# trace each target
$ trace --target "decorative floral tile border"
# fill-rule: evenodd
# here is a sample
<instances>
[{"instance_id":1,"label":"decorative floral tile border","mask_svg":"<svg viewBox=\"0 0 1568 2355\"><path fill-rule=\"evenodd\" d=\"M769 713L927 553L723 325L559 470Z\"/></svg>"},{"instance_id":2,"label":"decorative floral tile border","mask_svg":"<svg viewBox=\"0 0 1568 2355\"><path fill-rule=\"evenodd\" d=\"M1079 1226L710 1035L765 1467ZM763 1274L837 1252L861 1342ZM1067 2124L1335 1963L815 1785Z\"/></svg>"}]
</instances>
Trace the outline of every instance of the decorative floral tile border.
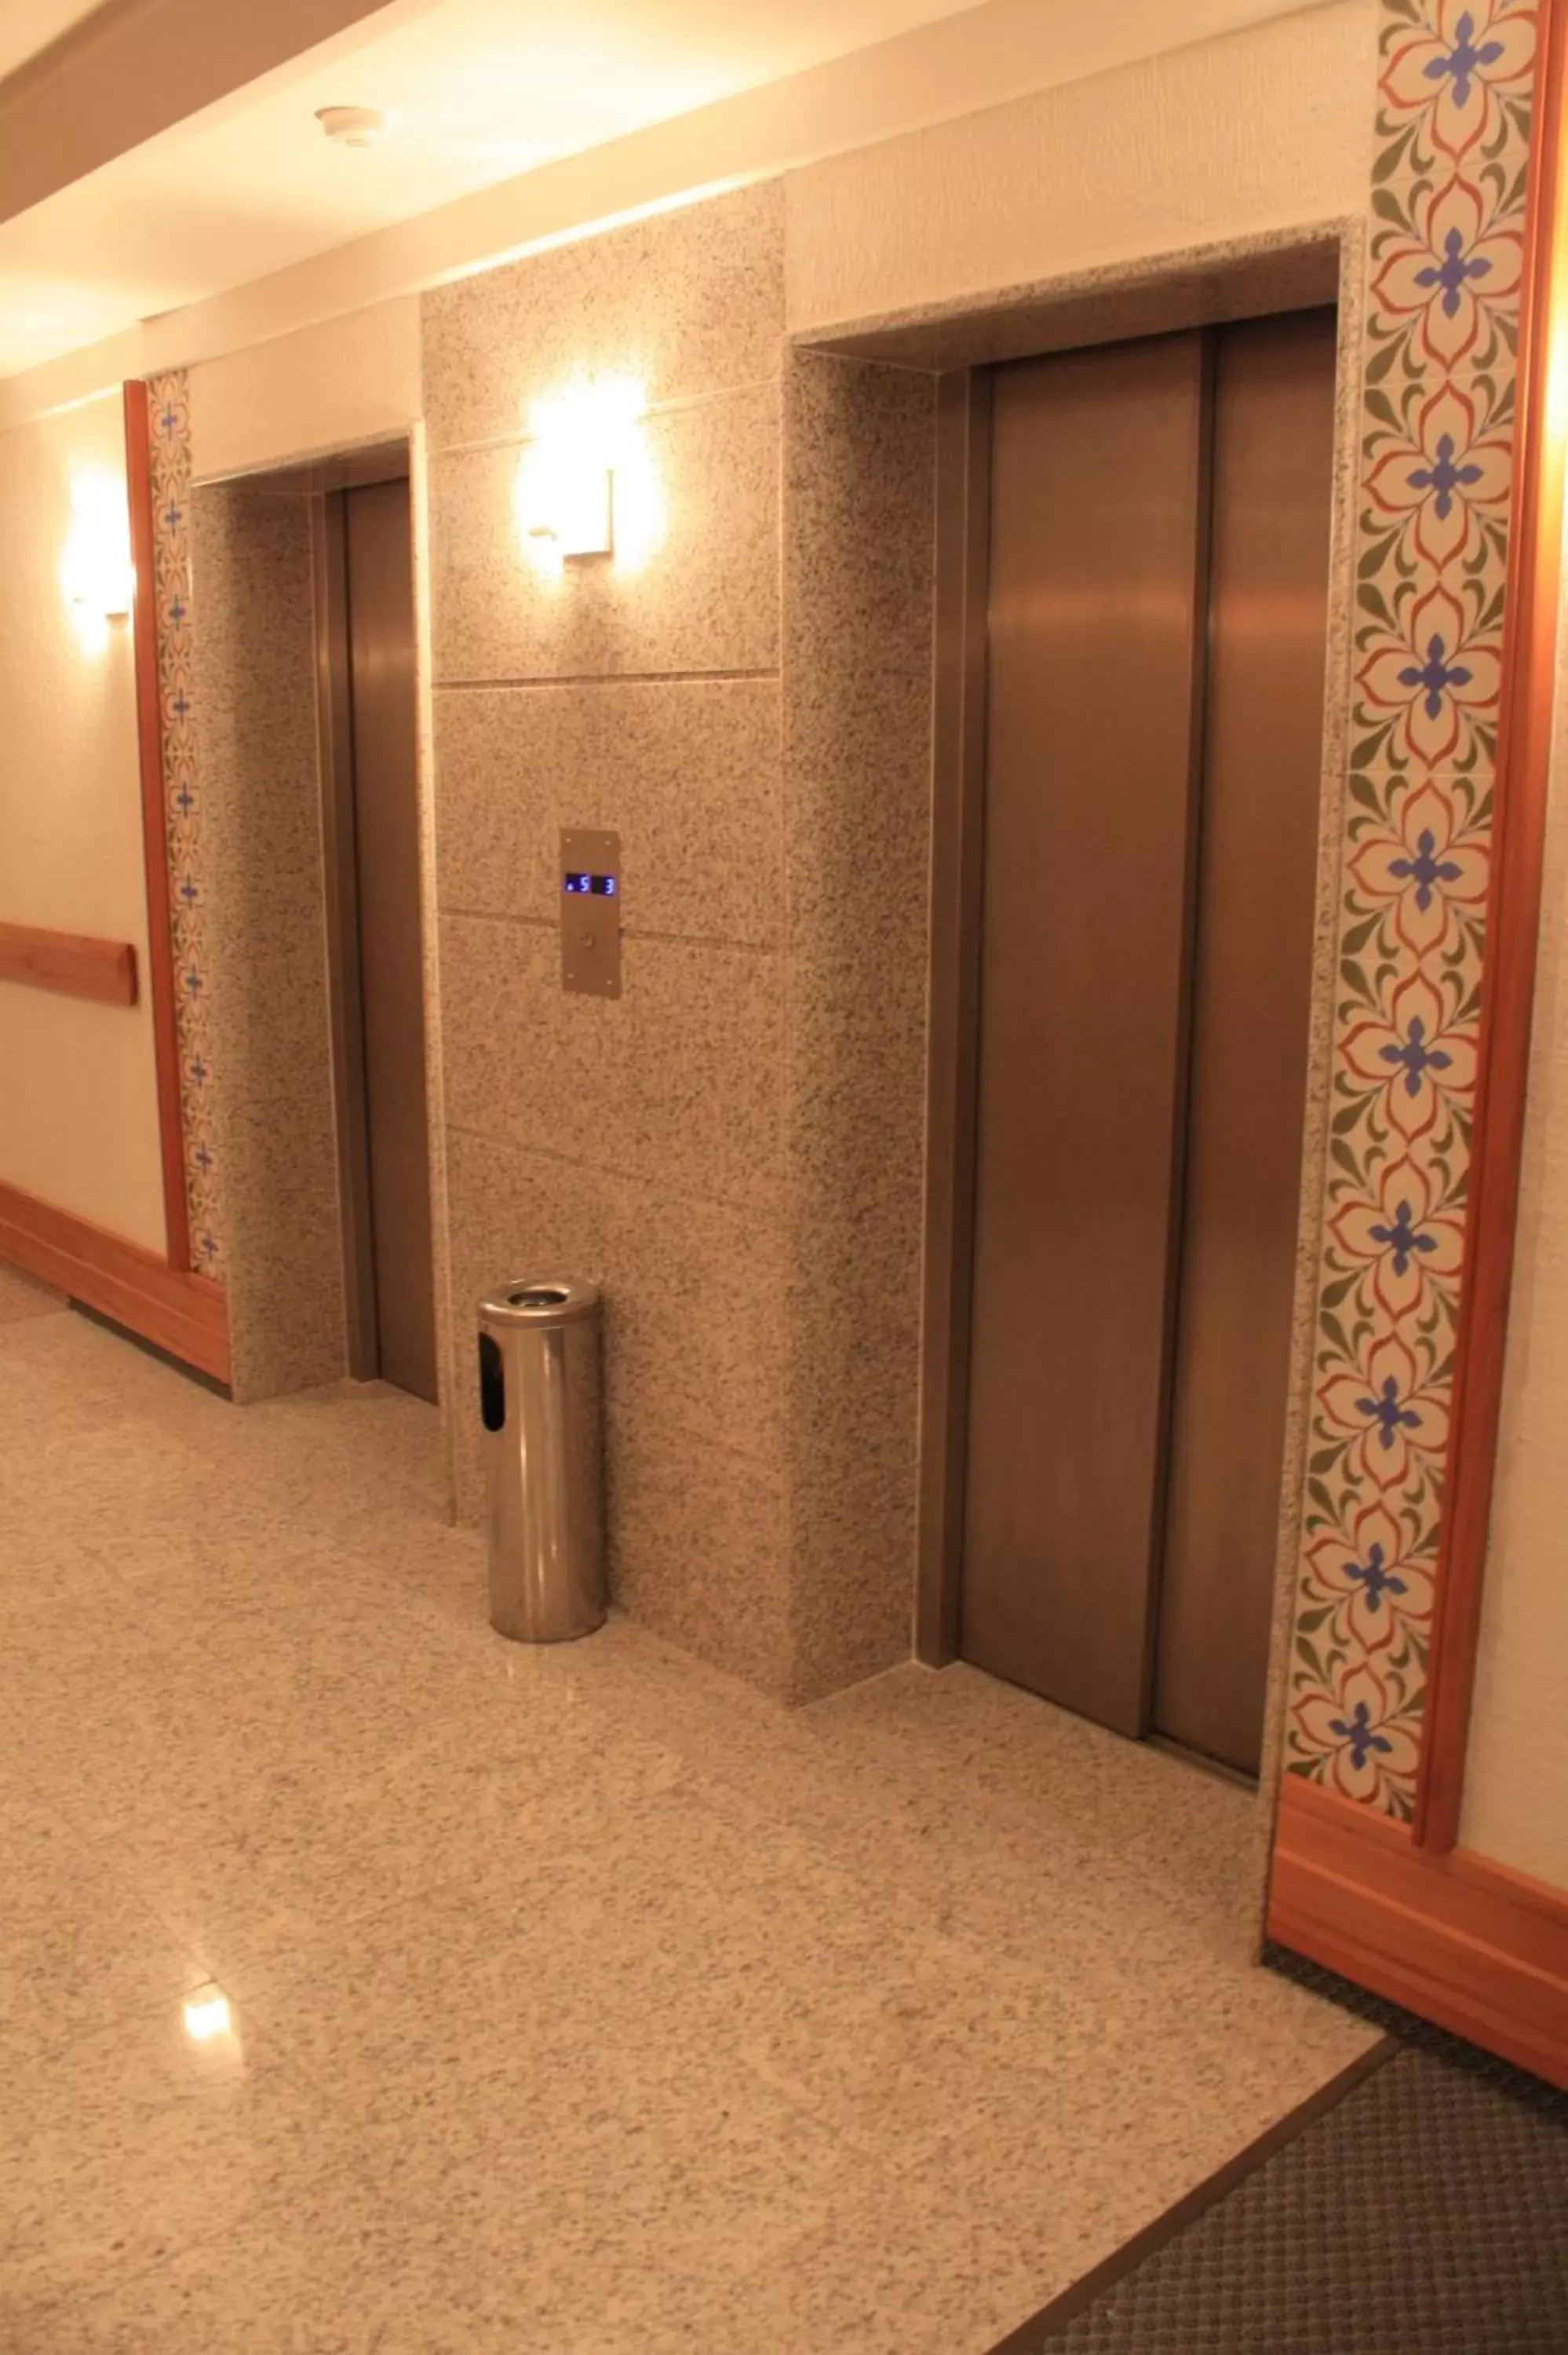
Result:
<instances>
[{"instance_id":1,"label":"decorative floral tile border","mask_svg":"<svg viewBox=\"0 0 1568 2355\"><path fill-rule=\"evenodd\" d=\"M1336 1005L1330 1154L1301 1575L1290 1667L1286 1769L1403 1820L1414 1810L1433 1604L1469 1160L1506 580L1530 108L1535 59L1535 0L1383 0L1363 397L1351 743Z\"/></svg>"},{"instance_id":2,"label":"decorative floral tile border","mask_svg":"<svg viewBox=\"0 0 1568 2355\"><path fill-rule=\"evenodd\" d=\"M156 592L160 702L186 1190L194 1264L215 1276L222 1273L217 1168L212 1129L214 1081L209 1049L207 994L208 972L202 815L197 768L193 682L189 529L191 445L187 378L181 370L153 377L148 383L154 559Z\"/></svg>"}]
</instances>

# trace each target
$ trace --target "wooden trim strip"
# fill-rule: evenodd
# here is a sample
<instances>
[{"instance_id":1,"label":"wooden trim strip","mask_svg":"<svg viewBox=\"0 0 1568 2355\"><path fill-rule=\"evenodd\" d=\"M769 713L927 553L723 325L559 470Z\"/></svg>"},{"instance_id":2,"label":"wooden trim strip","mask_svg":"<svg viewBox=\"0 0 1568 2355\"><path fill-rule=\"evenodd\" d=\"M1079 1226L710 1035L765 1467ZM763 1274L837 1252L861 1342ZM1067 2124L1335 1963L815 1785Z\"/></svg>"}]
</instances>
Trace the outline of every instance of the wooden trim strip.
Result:
<instances>
[{"instance_id":1,"label":"wooden trim strip","mask_svg":"<svg viewBox=\"0 0 1568 2355\"><path fill-rule=\"evenodd\" d=\"M44 928L0 922L0 979L112 1006L130 1007L137 1003L137 977L134 944Z\"/></svg>"},{"instance_id":2,"label":"wooden trim strip","mask_svg":"<svg viewBox=\"0 0 1568 2355\"><path fill-rule=\"evenodd\" d=\"M155 1253L0 1181L0 1257L111 1319L187 1364L227 1384L230 1378L227 1302L222 1287L200 1273L170 1268Z\"/></svg>"},{"instance_id":3,"label":"wooden trim strip","mask_svg":"<svg viewBox=\"0 0 1568 2355\"><path fill-rule=\"evenodd\" d=\"M171 916L152 503L148 396L146 383L132 379L122 386L129 516L135 584L133 627L138 736L143 811L143 857L148 927L148 986L152 1008L167 1260L170 1269L187 1272L191 1262Z\"/></svg>"},{"instance_id":4,"label":"wooden trim strip","mask_svg":"<svg viewBox=\"0 0 1568 2355\"><path fill-rule=\"evenodd\" d=\"M1420 1845L1440 1853L1453 1847L1458 1834L1504 1378L1509 1304L1513 1273L1541 904L1545 818L1551 758L1563 517L1564 372L1568 372L1568 176L1563 164L1565 0L1542 0L1526 246L1518 422L1495 799L1493 866L1489 894L1467 1243L1456 1338L1453 1409L1414 1836Z\"/></svg>"},{"instance_id":5,"label":"wooden trim strip","mask_svg":"<svg viewBox=\"0 0 1568 2355\"><path fill-rule=\"evenodd\" d=\"M1568 1895L1466 1851L1440 1855L1417 1846L1404 1828L1288 1775L1282 1789L1267 1931L1278 1942L1564 2088L1568 2088Z\"/></svg>"}]
</instances>

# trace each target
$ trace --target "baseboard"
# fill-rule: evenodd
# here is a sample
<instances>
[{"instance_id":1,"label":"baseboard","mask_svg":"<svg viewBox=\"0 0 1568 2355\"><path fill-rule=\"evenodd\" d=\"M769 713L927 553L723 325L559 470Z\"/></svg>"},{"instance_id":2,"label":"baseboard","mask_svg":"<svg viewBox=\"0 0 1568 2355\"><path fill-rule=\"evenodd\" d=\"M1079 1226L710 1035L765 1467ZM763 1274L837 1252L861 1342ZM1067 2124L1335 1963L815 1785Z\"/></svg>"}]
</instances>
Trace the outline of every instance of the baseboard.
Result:
<instances>
[{"instance_id":1,"label":"baseboard","mask_svg":"<svg viewBox=\"0 0 1568 2355\"><path fill-rule=\"evenodd\" d=\"M0 1258L73 1297L182 1361L226 1384L230 1378L227 1302L223 1288L206 1275L173 1269L157 1254L0 1181Z\"/></svg>"},{"instance_id":2,"label":"baseboard","mask_svg":"<svg viewBox=\"0 0 1568 2355\"><path fill-rule=\"evenodd\" d=\"M1282 1791L1268 1912L1268 1934L1280 1943L1563 2088L1568 2088L1568 1895L1462 1849L1442 1856L1416 1848L1406 1828L1287 1774Z\"/></svg>"}]
</instances>

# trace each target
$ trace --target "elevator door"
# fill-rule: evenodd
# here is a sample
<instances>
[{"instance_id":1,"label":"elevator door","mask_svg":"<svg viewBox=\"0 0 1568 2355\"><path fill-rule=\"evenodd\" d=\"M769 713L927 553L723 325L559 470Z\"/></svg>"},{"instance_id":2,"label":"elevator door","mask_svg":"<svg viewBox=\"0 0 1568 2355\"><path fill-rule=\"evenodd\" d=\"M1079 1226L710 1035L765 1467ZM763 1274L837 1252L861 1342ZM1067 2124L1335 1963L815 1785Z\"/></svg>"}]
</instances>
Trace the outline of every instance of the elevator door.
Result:
<instances>
[{"instance_id":1,"label":"elevator door","mask_svg":"<svg viewBox=\"0 0 1568 2355\"><path fill-rule=\"evenodd\" d=\"M1249 1772L1256 1770L1261 1742L1285 1431L1310 1007L1332 464L1334 316L1317 313L1233 328L1218 338L1214 359L1213 485L1207 720L1192 1023L1191 1101L1182 1208L1166 1538L1160 1592L1153 1719L1159 1732Z\"/></svg>"},{"instance_id":2,"label":"elevator door","mask_svg":"<svg viewBox=\"0 0 1568 2355\"><path fill-rule=\"evenodd\" d=\"M994 375L985 859L968 1479L959 1647L968 1658L1132 1735L1159 1730L1243 1768L1255 1766L1280 1474L1307 1039L1330 503L1333 318L1315 314L1015 364Z\"/></svg>"},{"instance_id":3,"label":"elevator door","mask_svg":"<svg viewBox=\"0 0 1568 2355\"><path fill-rule=\"evenodd\" d=\"M378 1364L382 1379L429 1401L436 1398L432 1252L426 1100L411 557L408 483L397 480L344 493L348 654L369 1205Z\"/></svg>"}]
</instances>

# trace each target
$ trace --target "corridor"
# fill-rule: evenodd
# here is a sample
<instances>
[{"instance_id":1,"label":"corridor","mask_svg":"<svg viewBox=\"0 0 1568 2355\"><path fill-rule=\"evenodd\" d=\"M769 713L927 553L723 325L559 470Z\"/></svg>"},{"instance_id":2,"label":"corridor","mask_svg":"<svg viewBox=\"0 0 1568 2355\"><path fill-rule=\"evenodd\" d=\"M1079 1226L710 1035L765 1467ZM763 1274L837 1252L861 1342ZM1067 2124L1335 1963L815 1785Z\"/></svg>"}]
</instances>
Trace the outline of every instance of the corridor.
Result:
<instances>
[{"instance_id":1,"label":"corridor","mask_svg":"<svg viewBox=\"0 0 1568 2355\"><path fill-rule=\"evenodd\" d=\"M969 1670L904 1668L791 1717L621 1621L578 1646L530 1653L487 1629L480 1541L442 1525L435 1411L384 1388L341 1386L239 1411L21 1281L0 1273L0 1800L6 1862L0 1984L0 2346L7 2355L666 2355L770 2347L783 2355L980 2355L1375 2041L1373 2030L1247 1963L1256 1870L1252 1804L1245 1793Z\"/></svg>"}]
</instances>

